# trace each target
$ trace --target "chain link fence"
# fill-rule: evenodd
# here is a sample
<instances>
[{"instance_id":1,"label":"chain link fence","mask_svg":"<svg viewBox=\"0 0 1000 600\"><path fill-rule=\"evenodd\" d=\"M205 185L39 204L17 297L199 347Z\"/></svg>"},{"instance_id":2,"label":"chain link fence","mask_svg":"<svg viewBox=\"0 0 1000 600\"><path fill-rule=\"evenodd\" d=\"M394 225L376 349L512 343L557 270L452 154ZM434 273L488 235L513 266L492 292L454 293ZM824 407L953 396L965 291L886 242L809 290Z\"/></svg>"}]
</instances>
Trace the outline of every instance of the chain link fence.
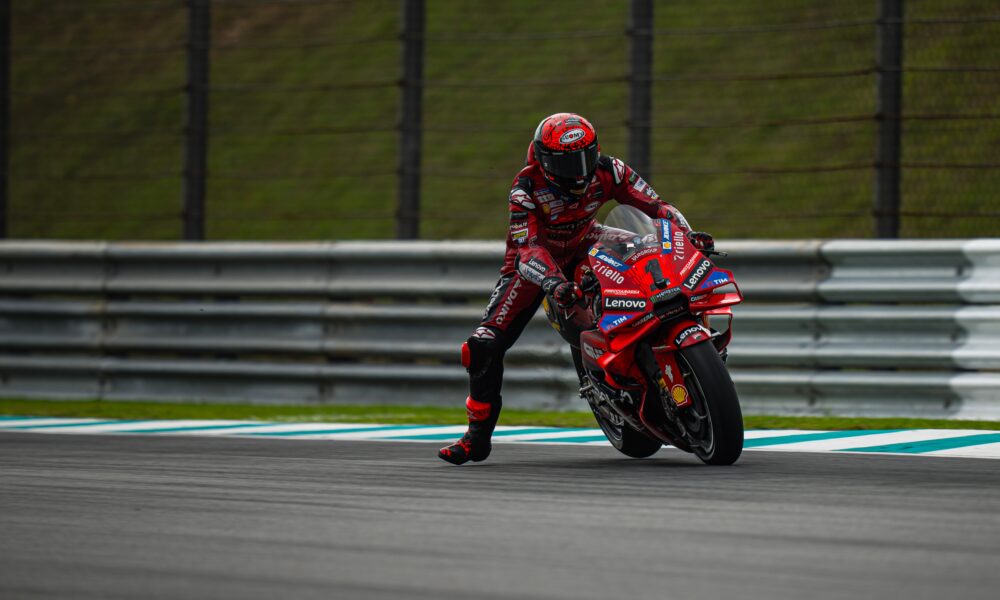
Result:
<instances>
[{"instance_id":1,"label":"chain link fence","mask_svg":"<svg viewBox=\"0 0 1000 600\"><path fill-rule=\"evenodd\" d=\"M598 127L603 152L650 165L645 177L699 227L720 236L748 238L871 237L875 229L876 167L896 169L900 180L899 234L904 237L994 236L1000 188L1000 8L970 0L909 0L902 18L902 114L877 114L878 32L885 29L877 0L810 2L795 0L653 2L652 21L631 24L626 2L427 0L423 4L422 72L418 82L406 77L403 62L404 9L413 0L92 0L9 0L9 126L7 133L6 232L9 237L140 239L178 239L198 211L192 211L192 97L201 92L207 100L203 231L207 239L339 239L394 237L409 181L416 181L420 235L426 238L500 238L505 230L507 189L523 160L534 126L546 114L568 110L586 115ZM631 87L644 83L629 51L638 34L652 34L651 112L646 123L629 112ZM208 87L191 84L190 57L202 49L191 34L193 6L209 6ZM880 122L898 120L903 130L897 164L879 164L877 151ZM420 121L401 122L401 97L413 84L419 87ZM419 135L419 169L400 162L400 144L406 133ZM629 139L649 130L650 157L629 156Z\"/></svg>"}]
</instances>

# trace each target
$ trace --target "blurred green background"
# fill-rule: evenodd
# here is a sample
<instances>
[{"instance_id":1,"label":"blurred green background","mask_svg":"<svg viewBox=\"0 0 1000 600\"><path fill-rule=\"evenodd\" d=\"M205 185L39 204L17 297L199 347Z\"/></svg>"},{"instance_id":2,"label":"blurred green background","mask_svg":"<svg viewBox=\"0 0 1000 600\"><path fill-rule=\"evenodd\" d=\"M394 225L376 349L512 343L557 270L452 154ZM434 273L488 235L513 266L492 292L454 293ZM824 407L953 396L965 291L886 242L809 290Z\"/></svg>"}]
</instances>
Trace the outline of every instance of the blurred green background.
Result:
<instances>
[{"instance_id":1,"label":"blurred green background","mask_svg":"<svg viewBox=\"0 0 1000 600\"><path fill-rule=\"evenodd\" d=\"M800 0L656 2L652 166L646 178L698 228L732 238L871 237L875 148L875 0L810 1ZM399 0L215 0L213 4L207 238L217 240L388 238L394 236L401 61ZM12 82L9 235L22 238L180 239L181 233L186 17L184 2L156 0L12 0ZM501 238L506 228L506 195L538 120L554 111L575 111L597 125L604 152L626 158L628 46L626 1L427 0L421 231L424 238ZM905 7L902 237L995 237L1000 212L1000 6L973 0L908 0Z\"/></svg>"}]
</instances>

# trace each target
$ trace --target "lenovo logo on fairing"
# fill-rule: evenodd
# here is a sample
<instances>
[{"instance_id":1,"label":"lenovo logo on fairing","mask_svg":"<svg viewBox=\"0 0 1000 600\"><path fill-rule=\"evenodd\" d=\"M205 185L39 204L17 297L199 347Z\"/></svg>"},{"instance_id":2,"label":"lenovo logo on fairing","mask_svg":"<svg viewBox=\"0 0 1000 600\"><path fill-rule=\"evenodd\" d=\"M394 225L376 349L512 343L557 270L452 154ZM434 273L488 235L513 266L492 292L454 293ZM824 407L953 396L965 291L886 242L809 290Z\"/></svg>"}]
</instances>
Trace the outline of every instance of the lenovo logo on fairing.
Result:
<instances>
[{"instance_id":1,"label":"lenovo logo on fairing","mask_svg":"<svg viewBox=\"0 0 1000 600\"><path fill-rule=\"evenodd\" d=\"M706 259L701 262L691 274L683 286L689 290L694 290L697 285L705 276L712 266L712 263Z\"/></svg>"},{"instance_id":2,"label":"lenovo logo on fairing","mask_svg":"<svg viewBox=\"0 0 1000 600\"><path fill-rule=\"evenodd\" d=\"M604 298L604 308L607 310L632 312L645 310L647 306L646 300L642 299L611 297Z\"/></svg>"}]
</instances>

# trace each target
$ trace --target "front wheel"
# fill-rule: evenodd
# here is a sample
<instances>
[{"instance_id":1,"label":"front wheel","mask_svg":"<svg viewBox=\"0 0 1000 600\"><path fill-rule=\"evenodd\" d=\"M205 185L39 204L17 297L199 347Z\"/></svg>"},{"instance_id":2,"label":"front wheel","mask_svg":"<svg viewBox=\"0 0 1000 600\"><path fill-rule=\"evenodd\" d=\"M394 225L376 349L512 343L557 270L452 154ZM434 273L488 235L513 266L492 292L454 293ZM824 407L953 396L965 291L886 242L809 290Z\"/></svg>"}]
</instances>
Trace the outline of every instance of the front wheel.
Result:
<instances>
[{"instance_id":1,"label":"front wheel","mask_svg":"<svg viewBox=\"0 0 1000 600\"><path fill-rule=\"evenodd\" d=\"M734 384L714 345L709 340L680 350L678 360L688 390L692 398L692 404L678 415L690 435L692 450L704 463L712 465L731 465L741 456L744 438L742 414Z\"/></svg>"}]
</instances>

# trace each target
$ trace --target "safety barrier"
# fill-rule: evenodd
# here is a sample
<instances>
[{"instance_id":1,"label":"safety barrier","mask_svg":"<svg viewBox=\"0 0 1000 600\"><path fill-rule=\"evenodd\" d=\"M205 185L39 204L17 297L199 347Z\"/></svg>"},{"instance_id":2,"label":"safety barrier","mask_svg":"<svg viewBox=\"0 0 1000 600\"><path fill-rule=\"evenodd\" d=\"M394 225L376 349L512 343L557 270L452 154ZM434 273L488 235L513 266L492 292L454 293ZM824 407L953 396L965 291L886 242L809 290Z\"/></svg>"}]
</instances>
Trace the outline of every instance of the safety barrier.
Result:
<instances>
[{"instance_id":1,"label":"safety barrier","mask_svg":"<svg viewBox=\"0 0 1000 600\"><path fill-rule=\"evenodd\" d=\"M475 326L496 276L504 247L494 242L406 242L299 244L149 244L22 242L0 242L0 394L5 396L229 401L454 404L464 397L468 379L458 363L458 347ZM965 241L740 241L719 245L731 255L718 261L735 272L748 301L736 309L736 332L729 363L747 412L1000 418L1000 240ZM567 348L539 313L508 357L504 396L509 406L582 407Z\"/></svg>"}]
</instances>

